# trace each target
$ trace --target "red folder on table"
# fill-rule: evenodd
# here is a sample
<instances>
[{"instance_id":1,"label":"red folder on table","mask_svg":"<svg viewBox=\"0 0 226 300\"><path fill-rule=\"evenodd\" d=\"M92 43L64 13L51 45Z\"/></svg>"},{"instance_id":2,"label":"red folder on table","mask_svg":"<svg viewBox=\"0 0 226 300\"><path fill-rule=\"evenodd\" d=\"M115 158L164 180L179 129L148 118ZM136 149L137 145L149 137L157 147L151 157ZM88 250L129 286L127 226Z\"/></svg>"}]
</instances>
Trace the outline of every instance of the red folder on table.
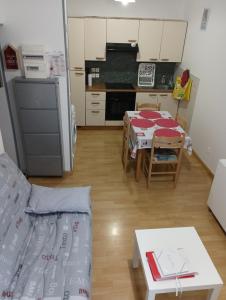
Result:
<instances>
[{"instance_id":1,"label":"red folder on table","mask_svg":"<svg viewBox=\"0 0 226 300\"><path fill-rule=\"evenodd\" d=\"M193 277L198 273L194 272L190 272L185 274L181 274L169 276L162 276L159 270L154 257L154 252L152 251L148 252L146 252L146 255L151 272L153 277L154 281L158 281L174 279L179 278L179 279L186 278L191 278Z\"/></svg>"}]
</instances>

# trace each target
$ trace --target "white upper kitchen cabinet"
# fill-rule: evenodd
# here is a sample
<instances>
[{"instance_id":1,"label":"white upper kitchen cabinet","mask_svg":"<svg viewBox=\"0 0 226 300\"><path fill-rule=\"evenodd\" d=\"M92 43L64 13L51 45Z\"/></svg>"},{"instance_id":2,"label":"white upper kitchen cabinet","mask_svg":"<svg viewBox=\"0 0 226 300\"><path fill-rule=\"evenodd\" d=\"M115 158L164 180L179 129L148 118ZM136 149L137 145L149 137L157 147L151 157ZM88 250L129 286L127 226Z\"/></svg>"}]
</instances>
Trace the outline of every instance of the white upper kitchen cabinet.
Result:
<instances>
[{"instance_id":1,"label":"white upper kitchen cabinet","mask_svg":"<svg viewBox=\"0 0 226 300\"><path fill-rule=\"evenodd\" d=\"M164 62L181 62L183 53L185 39L187 27L187 22L183 21L164 21L163 28L161 47L160 54L160 60Z\"/></svg>"},{"instance_id":2,"label":"white upper kitchen cabinet","mask_svg":"<svg viewBox=\"0 0 226 300\"><path fill-rule=\"evenodd\" d=\"M69 54L69 59L70 69L75 70L84 70L85 68L85 61L84 52L85 54L84 47L84 19L80 18L69 18L68 21L68 34L69 50L68 48Z\"/></svg>"},{"instance_id":3,"label":"white upper kitchen cabinet","mask_svg":"<svg viewBox=\"0 0 226 300\"><path fill-rule=\"evenodd\" d=\"M108 19L107 22L107 42L110 43L129 43L138 42L139 24L139 20L125 19Z\"/></svg>"},{"instance_id":4,"label":"white upper kitchen cabinet","mask_svg":"<svg viewBox=\"0 0 226 300\"><path fill-rule=\"evenodd\" d=\"M85 93L85 72L83 71L70 71L71 100L72 104L76 105L75 106L76 118L76 124L79 126L84 126L85 124L85 114L86 110Z\"/></svg>"},{"instance_id":5,"label":"white upper kitchen cabinet","mask_svg":"<svg viewBox=\"0 0 226 300\"><path fill-rule=\"evenodd\" d=\"M85 21L85 60L89 60L94 61L99 60L103 61L106 60L106 19L96 18L86 18Z\"/></svg>"},{"instance_id":6,"label":"white upper kitchen cabinet","mask_svg":"<svg viewBox=\"0 0 226 300\"><path fill-rule=\"evenodd\" d=\"M161 44L162 35L163 29L163 21L149 20L140 20L139 37L138 45L139 47L139 52L137 56L137 61L158 61L159 59Z\"/></svg>"}]
</instances>

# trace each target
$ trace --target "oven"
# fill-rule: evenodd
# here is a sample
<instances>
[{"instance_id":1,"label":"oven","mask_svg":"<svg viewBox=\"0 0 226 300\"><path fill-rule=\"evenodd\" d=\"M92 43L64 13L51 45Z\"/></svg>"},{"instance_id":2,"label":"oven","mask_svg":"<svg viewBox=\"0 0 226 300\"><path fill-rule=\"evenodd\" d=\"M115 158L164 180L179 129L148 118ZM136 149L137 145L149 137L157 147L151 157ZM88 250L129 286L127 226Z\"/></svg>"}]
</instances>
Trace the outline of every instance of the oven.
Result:
<instances>
[{"instance_id":1,"label":"oven","mask_svg":"<svg viewBox=\"0 0 226 300\"><path fill-rule=\"evenodd\" d=\"M106 84L107 91L106 96L106 103L105 120L108 121L122 121L125 113L125 111L133 111L135 108L136 92L132 90L134 89L132 85L130 84L121 83L121 84L117 83L113 83L109 84L110 83ZM118 91L114 91L115 88Z\"/></svg>"}]
</instances>

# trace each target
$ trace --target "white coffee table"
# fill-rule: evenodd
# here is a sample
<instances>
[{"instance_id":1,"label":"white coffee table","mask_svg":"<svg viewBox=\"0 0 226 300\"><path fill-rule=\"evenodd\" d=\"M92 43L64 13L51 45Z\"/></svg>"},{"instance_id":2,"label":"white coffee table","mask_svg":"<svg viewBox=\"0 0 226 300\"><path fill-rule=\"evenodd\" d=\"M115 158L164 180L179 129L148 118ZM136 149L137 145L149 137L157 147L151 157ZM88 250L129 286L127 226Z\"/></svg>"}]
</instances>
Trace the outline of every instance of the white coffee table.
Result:
<instances>
[{"instance_id":1,"label":"white coffee table","mask_svg":"<svg viewBox=\"0 0 226 300\"><path fill-rule=\"evenodd\" d=\"M137 268L141 260L147 287L146 300L154 300L156 294L171 293L176 291L176 284L175 280L159 281L154 281L146 258L146 252L156 249L167 248L184 248L190 260L195 267L195 271L199 273L194 278L180 279L180 283L183 291L187 291L204 290L208 289L209 291L208 300L217 300L223 284L222 280L197 233L194 227L183 227L179 228L148 229L144 230L135 230L135 238L133 260L133 267Z\"/></svg>"}]
</instances>

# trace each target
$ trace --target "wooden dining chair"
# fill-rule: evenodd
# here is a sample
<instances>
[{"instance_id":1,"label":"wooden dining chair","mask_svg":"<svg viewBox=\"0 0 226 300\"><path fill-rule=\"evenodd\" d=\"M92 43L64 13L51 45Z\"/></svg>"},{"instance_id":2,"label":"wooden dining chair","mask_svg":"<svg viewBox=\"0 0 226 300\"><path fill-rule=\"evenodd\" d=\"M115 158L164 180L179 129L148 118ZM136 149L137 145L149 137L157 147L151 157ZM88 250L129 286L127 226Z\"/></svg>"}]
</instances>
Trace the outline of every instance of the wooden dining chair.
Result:
<instances>
[{"instance_id":1,"label":"wooden dining chair","mask_svg":"<svg viewBox=\"0 0 226 300\"><path fill-rule=\"evenodd\" d=\"M161 103L140 103L142 104L137 103L136 108L137 111L149 110L152 111L160 111L161 107Z\"/></svg>"},{"instance_id":2,"label":"wooden dining chair","mask_svg":"<svg viewBox=\"0 0 226 300\"><path fill-rule=\"evenodd\" d=\"M187 120L183 117L181 115L177 114L176 119L177 123L182 127L185 132L187 132L188 128L188 124Z\"/></svg>"},{"instance_id":3,"label":"wooden dining chair","mask_svg":"<svg viewBox=\"0 0 226 300\"><path fill-rule=\"evenodd\" d=\"M125 171L126 172L128 168L128 164L131 156L130 157L131 152L130 145L130 121L128 116L127 113L126 113L123 118L123 133L122 150L122 161L123 167Z\"/></svg>"},{"instance_id":4,"label":"wooden dining chair","mask_svg":"<svg viewBox=\"0 0 226 300\"><path fill-rule=\"evenodd\" d=\"M177 137L159 137L155 135L153 137L151 151L146 151L143 163L143 169L145 174L147 178L147 186L150 186L151 177L154 175L169 175L173 177L174 185L176 186L179 174L181 163L182 152L184 144L185 139L184 135Z\"/></svg>"}]
</instances>

